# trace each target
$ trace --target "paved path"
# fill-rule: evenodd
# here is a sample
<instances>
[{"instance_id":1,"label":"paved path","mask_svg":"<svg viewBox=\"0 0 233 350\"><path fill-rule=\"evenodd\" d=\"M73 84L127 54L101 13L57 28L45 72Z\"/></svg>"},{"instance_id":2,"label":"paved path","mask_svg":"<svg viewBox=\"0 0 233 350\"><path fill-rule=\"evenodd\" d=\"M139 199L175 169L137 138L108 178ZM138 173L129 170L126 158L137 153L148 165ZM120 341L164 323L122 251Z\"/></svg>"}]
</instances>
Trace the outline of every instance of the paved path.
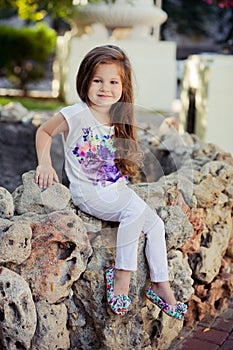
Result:
<instances>
[{"instance_id":1,"label":"paved path","mask_svg":"<svg viewBox=\"0 0 233 350\"><path fill-rule=\"evenodd\" d=\"M229 305L227 309L220 315L215 319L207 317L203 320L193 329L188 331L188 330L184 328L179 337L171 345L168 350L229 350L233 350L233 296L229 301Z\"/></svg>"}]
</instances>

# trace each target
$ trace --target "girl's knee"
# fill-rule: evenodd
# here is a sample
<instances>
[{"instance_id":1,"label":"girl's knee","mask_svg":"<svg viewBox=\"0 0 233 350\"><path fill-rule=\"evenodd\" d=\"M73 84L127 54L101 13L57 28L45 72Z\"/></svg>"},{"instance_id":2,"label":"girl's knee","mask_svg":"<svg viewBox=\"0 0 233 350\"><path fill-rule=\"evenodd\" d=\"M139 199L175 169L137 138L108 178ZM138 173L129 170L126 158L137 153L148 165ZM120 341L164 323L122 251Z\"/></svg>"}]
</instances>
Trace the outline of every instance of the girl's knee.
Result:
<instances>
[{"instance_id":1,"label":"girl's knee","mask_svg":"<svg viewBox=\"0 0 233 350\"><path fill-rule=\"evenodd\" d=\"M127 219L145 221L146 204L141 198L136 195L135 195L128 204L124 208L121 215L121 219Z\"/></svg>"},{"instance_id":2,"label":"girl's knee","mask_svg":"<svg viewBox=\"0 0 233 350\"><path fill-rule=\"evenodd\" d=\"M164 221L158 216L157 215L157 219L155 223L156 229L156 230L160 230L159 231L164 233L165 235L165 228Z\"/></svg>"},{"instance_id":3,"label":"girl's knee","mask_svg":"<svg viewBox=\"0 0 233 350\"><path fill-rule=\"evenodd\" d=\"M144 230L145 228L144 233L158 233L161 235L165 235L165 228L164 221L157 215L156 211L154 211L149 207L147 207L146 216L146 220Z\"/></svg>"}]
</instances>

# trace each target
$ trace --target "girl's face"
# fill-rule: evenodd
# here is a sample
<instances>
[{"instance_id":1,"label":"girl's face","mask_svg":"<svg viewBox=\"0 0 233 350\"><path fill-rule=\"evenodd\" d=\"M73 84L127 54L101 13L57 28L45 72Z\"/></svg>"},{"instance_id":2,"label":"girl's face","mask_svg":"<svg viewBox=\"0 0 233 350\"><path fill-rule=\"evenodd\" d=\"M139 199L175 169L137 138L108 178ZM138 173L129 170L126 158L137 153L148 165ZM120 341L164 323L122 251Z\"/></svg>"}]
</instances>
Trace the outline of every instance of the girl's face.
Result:
<instances>
[{"instance_id":1,"label":"girl's face","mask_svg":"<svg viewBox=\"0 0 233 350\"><path fill-rule=\"evenodd\" d=\"M120 99L122 94L122 83L120 73L120 67L116 64L100 64L97 68L95 72L89 87L88 92L88 97L92 105L100 106L100 107L104 106L108 106L110 107Z\"/></svg>"}]
</instances>

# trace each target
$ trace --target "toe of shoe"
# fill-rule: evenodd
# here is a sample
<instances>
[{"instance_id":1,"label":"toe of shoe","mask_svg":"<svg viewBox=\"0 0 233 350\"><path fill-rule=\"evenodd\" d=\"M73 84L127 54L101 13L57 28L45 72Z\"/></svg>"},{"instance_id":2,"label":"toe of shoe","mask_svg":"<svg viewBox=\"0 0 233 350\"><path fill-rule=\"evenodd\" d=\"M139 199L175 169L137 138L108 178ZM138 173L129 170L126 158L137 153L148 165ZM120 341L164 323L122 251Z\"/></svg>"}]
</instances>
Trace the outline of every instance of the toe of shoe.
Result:
<instances>
[{"instance_id":1,"label":"toe of shoe","mask_svg":"<svg viewBox=\"0 0 233 350\"><path fill-rule=\"evenodd\" d=\"M129 307L131 303L131 299L126 295L124 294L120 294L122 295L113 296L109 302L109 305L112 310L115 314L122 315L122 316L125 315L128 311Z\"/></svg>"},{"instance_id":2,"label":"toe of shoe","mask_svg":"<svg viewBox=\"0 0 233 350\"><path fill-rule=\"evenodd\" d=\"M186 313L188 308L186 304L181 302L177 302L176 306L174 307L176 307L176 311L182 313L180 314L184 314Z\"/></svg>"}]
</instances>

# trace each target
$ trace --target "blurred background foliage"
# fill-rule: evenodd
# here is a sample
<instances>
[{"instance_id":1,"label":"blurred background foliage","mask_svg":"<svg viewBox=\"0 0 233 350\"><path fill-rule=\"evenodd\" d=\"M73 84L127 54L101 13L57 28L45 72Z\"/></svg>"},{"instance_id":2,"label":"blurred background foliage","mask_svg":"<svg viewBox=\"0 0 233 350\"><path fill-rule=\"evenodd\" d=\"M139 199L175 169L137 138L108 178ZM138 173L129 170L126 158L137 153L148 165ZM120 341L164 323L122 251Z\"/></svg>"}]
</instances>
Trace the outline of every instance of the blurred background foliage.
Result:
<instances>
[{"instance_id":1,"label":"blurred background foliage","mask_svg":"<svg viewBox=\"0 0 233 350\"><path fill-rule=\"evenodd\" d=\"M212 1L198 0L194 1L190 0L163 0L163 9L168 13L168 19L162 27L162 34L165 39L164 33L168 30L189 36L204 36L211 39L216 42L225 42L232 38L233 38L233 6L225 7L219 7L218 5L220 1Z\"/></svg>"},{"instance_id":2,"label":"blurred background foliage","mask_svg":"<svg viewBox=\"0 0 233 350\"><path fill-rule=\"evenodd\" d=\"M38 23L34 26L30 27L15 28L8 26L0 26L0 47L5 49L1 50L0 61L0 66L1 70L14 85L14 86L23 90L26 92L26 85L31 81L35 81L42 78L44 76L46 68L46 64L51 54L54 52L56 44L56 32L44 23Z\"/></svg>"},{"instance_id":3,"label":"blurred background foliage","mask_svg":"<svg viewBox=\"0 0 233 350\"><path fill-rule=\"evenodd\" d=\"M17 12L19 16L23 19L27 20L38 21L42 20L45 16L50 15L53 17L65 17L72 12L72 4L73 0L52 0L54 1L46 0L39 1L33 0L0 0L1 15L7 14L9 10L11 11Z\"/></svg>"}]
</instances>

